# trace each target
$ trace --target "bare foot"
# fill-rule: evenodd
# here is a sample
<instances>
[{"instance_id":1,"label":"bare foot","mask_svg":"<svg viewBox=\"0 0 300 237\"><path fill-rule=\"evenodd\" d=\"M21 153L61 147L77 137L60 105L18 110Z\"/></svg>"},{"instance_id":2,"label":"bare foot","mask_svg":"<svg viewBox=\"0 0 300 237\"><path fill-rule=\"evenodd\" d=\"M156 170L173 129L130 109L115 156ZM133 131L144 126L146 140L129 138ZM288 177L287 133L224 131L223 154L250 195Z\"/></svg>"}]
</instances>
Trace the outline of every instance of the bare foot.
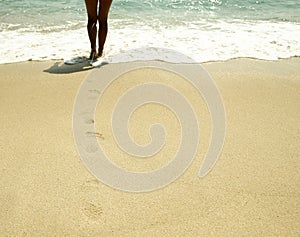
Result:
<instances>
[{"instance_id":1,"label":"bare foot","mask_svg":"<svg viewBox=\"0 0 300 237\"><path fill-rule=\"evenodd\" d=\"M96 50L92 50L90 54L89 60L94 61L98 56Z\"/></svg>"}]
</instances>

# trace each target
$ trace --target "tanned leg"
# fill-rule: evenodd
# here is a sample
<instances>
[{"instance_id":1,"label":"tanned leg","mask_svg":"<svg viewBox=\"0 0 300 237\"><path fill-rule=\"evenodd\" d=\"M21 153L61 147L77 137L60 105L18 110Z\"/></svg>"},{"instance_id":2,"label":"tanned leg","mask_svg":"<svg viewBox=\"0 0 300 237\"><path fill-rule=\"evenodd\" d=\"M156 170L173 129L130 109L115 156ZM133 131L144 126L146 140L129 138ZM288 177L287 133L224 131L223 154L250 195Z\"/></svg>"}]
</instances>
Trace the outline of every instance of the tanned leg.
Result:
<instances>
[{"instance_id":1,"label":"tanned leg","mask_svg":"<svg viewBox=\"0 0 300 237\"><path fill-rule=\"evenodd\" d=\"M112 0L100 0L99 11L98 19L99 25L98 39L99 41L98 56L102 56L104 44L105 44L108 28L107 20L110 7L111 6ZM85 0L87 1L89 0Z\"/></svg>"},{"instance_id":2,"label":"tanned leg","mask_svg":"<svg viewBox=\"0 0 300 237\"><path fill-rule=\"evenodd\" d=\"M97 10L98 0L85 0L86 10L87 8L88 20L87 29L90 42L91 46L91 52L90 59L94 59L94 58L96 55L96 46L97 28L97 18L98 20L97 14Z\"/></svg>"}]
</instances>

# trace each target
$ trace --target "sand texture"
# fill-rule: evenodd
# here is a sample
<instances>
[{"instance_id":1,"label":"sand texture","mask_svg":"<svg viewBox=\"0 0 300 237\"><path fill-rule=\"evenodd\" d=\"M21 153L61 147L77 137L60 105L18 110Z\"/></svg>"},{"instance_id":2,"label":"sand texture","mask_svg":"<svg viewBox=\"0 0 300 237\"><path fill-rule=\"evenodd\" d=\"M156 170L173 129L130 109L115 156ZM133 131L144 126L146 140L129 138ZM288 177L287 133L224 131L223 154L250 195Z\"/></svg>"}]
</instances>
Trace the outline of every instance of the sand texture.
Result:
<instances>
[{"instance_id":1,"label":"sand texture","mask_svg":"<svg viewBox=\"0 0 300 237\"><path fill-rule=\"evenodd\" d=\"M227 117L226 137L221 156L212 171L205 178L199 178L198 173L208 147L211 127L208 112L204 101L190 85L170 74L156 73L153 80L162 81L181 90L191 102L199 119L200 137L199 149L193 163L181 177L165 188L147 193L131 193L115 190L98 181L86 168L78 155L73 138L72 123L72 113L74 101L78 90L83 80L91 71L73 67L67 67L56 61L0 64L0 236L300 236L300 58L292 58L287 60L269 61L249 59L236 59L225 62L213 62L202 64L215 81L222 95ZM142 83L152 78L146 70L140 70L129 75L125 75L112 85L111 89L105 93L97 108L95 120L99 143L106 149L112 160L120 166L135 171L155 169L169 161L179 144L180 127L176 118L170 111L160 106L149 105L134 113L129 127L137 143L144 144L149 142L148 127L153 117L158 118L166 127L167 135L166 146L162 152L143 162L126 154L116 147L110 128L109 120L110 110L120 94L137 83ZM119 64L110 64L105 66L114 70Z\"/></svg>"}]
</instances>

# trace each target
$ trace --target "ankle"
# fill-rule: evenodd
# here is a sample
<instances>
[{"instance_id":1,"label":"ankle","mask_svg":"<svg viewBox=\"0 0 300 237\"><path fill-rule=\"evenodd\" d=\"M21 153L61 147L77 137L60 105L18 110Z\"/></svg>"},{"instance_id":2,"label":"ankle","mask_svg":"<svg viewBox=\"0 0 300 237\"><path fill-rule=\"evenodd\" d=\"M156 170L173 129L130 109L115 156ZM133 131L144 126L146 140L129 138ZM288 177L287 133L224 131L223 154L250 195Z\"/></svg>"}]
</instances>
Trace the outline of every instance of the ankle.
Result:
<instances>
[{"instance_id":1,"label":"ankle","mask_svg":"<svg viewBox=\"0 0 300 237\"><path fill-rule=\"evenodd\" d=\"M91 50L91 51L89 59L92 60L96 59L97 58L97 54L96 50Z\"/></svg>"},{"instance_id":2,"label":"ankle","mask_svg":"<svg viewBox=\"0 0 300 237\"><path fill-rule=\"evenodd\" d=\"M98 52L98 57L101 57L103 54L103 49L100 49L99 47Z\"/></svg>"}]
</instances>

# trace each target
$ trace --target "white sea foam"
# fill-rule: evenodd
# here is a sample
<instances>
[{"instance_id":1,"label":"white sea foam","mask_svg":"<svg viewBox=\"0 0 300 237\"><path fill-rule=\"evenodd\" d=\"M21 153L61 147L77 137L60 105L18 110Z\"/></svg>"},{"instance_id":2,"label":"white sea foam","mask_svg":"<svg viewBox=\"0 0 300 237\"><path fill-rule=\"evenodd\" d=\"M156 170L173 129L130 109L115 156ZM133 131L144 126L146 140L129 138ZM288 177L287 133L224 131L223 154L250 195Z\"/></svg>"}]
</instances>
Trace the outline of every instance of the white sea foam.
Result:
<instances>
[{"instance_id":1,"label":"white sea foam","mask_svg":"<svg viewBox=\"0 0 300 237\"><path fill-rule=\"evenodd\" d=\"M116 58L113 56L123 52L132 49L144 47L159 48L166 48L178 51L192 58L197 62L203 62L215 60L224 60L239 57L251 57L272 60L280 58L286 58L300 55L300 24L289 22L275 22L259 21L255 22L235 21L230 22L222 21L207 22L201 21L176 26L174 25L144 24L127 24L118 20L114 19L110 20L109 31L105 48L105 57L111 62L119 62L139 60L155 60L157 59L176 63L183 62L187 62L187 59L177 57L173 55L167 55L162 52L158 53L150 50L147 54L143 52ZM88 56L89 52L89 41L86 31L86 27L82 24L80 28L74 29L70 28L44 31L30 29L30 30L11 25L2 28L0 32L0 63L4 63L31 60L39 60L62 59L70 58L78 56Z\"/></svg>"}]
</instances>

